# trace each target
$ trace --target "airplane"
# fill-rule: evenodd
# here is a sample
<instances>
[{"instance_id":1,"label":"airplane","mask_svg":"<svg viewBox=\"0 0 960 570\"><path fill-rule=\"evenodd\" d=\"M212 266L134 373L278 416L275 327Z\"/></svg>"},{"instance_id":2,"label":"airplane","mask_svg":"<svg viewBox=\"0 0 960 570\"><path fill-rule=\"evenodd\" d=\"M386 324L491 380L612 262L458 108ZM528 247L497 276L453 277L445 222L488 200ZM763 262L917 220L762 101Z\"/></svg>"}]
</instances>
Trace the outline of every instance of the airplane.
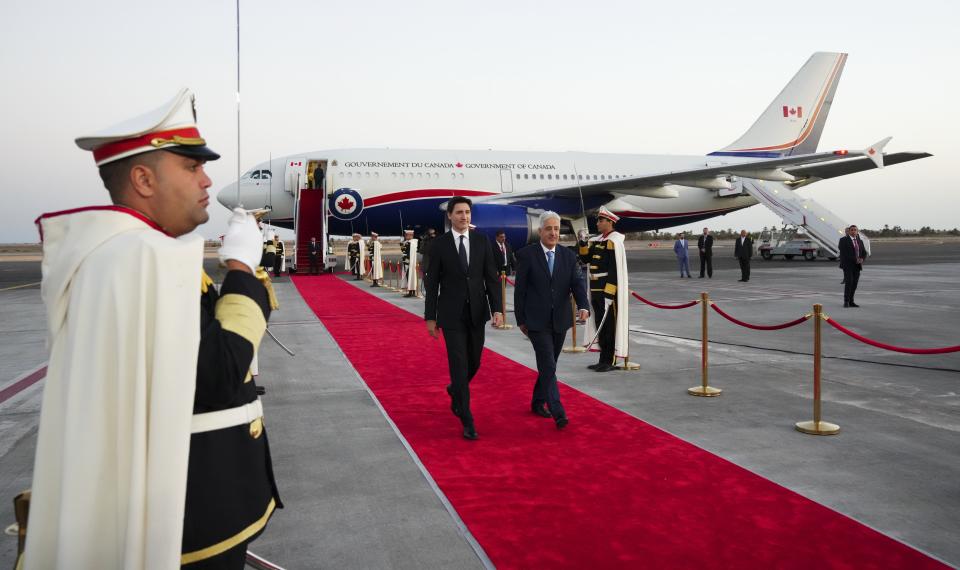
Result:
<instances>
[{"instance_id":1,"label":"airplane","mask_svg":"<svg viewBox=\"0 0 960 570\"><path fill-rule=\"evenodd\" d=\"M859 150L816 151L848 55L844 53L814 53L748 130L725 148L700 156L609 154L577 152L525 152L470 150L336 149L279 157L256 165L217 194L218 201L229 209L242 204L272 207L269 222L295 231L297 243L328 235L370 234L399 235L408 227L420 234L429 227L442 231L446 224L444 205L451 196L467 196L473 200L472 223L491 237L501 229L515 248L535 240L538 214L548 209L561 215L566 232L596 231L592 215L602 206L621 217L616 229L625 233L681 226L763 203L789 224L801 227L829 255L837 256L837 241L848 225L821 205L794 192L798 188L827 179L932 156L924 152L883 153L890 136Z\"/></svg>"}]
</instances>

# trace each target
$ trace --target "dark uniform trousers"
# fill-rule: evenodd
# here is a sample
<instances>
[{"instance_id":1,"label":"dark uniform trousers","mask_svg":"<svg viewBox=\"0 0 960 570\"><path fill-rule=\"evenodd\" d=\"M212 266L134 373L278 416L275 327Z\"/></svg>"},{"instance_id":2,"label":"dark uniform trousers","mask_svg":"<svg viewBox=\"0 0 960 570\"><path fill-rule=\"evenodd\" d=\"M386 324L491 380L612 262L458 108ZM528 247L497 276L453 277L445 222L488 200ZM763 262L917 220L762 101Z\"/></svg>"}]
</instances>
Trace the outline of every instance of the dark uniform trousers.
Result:
<instances>
[{"instance_id":1,"label":"dark uniform trousers","mask_svg":"<svg viewBox=\"0 0 960 570\"><path fill-rule=\"evenodd\" d=\"M605 307L605 301L608 297L603 292L591 291L591 304L593 308L595 324L599 332L597 340L600 347L599 363L614 364L614 353L616 318L616 303L615 299L609 308ZM607 321L600 329L600 325L607 309L613 312L607 319Z\"/></svg>"},{"instance_id":2,"label":"dark uniform trousers","mask_svg":"<svg viewBox=\"0 0 960 570\"><path fill-rule=\"evenodd\" d=\"M182 551L183 568L243 568L246 546L262 532L275 509L283 507L275 482L266 430L259 419L251 423L193 434L190 443ZM250 322L262 322L254 312L261 311L264 320L269 317L270 310L265 288L252 274L229 270L218 294L206 274L201 301L201 332L193 410L195 414L225 410L254 402L258 397L256 385L248 371L255 352L252 341L233 330L245 331ZM235 302L218 304L218 300L228 295Z\"/></svg>"},{"instance_id":3,"label":"dark uniform trousers","mask_svg":"<svg viewBox=\"0 0 960 570\"><path fill-rule=\"evenodd\" d=\"M545 403L554 419L566 417L565 411L561 403L556 376L556 364L561 353L566 335L566 331L558 332L551 330L529 330L528 335L535 352L538 374L537 380L533 392L532 407L537 408Z\"/></svg>"},{"instance_id":4,"label":"dark uniform trousers","mask_svg":"<svg viewBox=\"0 0 960 570\"><path fill-rule=\"evenodd\" d=\"M473 324L470 314L470 304L465 302L459 328L447 327L441 329L444 336L447 352L449 371L454 398L459 405L461 412L461 420L466 426L473 421L470 404L470 397L469 384L479 369L485 338L485 322Z\"/></svg>"},{"instance_id":5,"label":"dark uniform trousers","mask_svg":"<svg viewBox=\"0 0 960 570\"><path fill-rule=\"evenodd\" d=\"M854 296L857 288L862 267L858 264L854 264L843 267L844 281L844 303L854 303Z\"/></svg>"}]
</instances>

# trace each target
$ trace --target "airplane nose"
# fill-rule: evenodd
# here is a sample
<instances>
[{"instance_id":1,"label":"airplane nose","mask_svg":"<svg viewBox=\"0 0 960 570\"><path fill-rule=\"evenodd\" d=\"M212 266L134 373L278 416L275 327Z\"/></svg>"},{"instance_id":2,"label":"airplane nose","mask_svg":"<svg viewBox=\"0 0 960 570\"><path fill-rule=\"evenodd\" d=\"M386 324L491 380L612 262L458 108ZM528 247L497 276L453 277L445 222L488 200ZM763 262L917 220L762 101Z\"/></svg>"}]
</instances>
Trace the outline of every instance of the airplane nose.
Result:
<instances>
[{"instance_id":1,"label":"airplane nose","mask_svg":"<svg viewBox=\"0 0 960 570\"><path fill-rule=\"evenodd\" d=\"M219 191L217 195L217 201L221 203L225 208L232 210L237 204L237 183L235 182L226 186Z\"/></svg>"}]
</instances>

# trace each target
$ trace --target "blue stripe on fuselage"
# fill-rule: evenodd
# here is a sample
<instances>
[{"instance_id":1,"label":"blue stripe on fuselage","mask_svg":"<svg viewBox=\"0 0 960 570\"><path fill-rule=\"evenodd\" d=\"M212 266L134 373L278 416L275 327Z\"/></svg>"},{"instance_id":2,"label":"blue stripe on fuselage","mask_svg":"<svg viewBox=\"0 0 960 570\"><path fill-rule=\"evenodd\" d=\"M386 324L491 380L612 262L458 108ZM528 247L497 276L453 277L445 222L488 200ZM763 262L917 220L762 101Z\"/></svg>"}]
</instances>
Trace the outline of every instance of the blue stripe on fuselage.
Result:
<instances>
[{"instance_id":1,"label":"blue stripe on fuselage","mask_svg":"<svg viewBox=\"0 0 960 570\"><path fill-rule=\"evenodd\" d=\"M707 156L727 156L738 157L761 158L781 158L784 153L770 152L724 152L718 151L707 154Z\"/></svg>"}]
</instances>

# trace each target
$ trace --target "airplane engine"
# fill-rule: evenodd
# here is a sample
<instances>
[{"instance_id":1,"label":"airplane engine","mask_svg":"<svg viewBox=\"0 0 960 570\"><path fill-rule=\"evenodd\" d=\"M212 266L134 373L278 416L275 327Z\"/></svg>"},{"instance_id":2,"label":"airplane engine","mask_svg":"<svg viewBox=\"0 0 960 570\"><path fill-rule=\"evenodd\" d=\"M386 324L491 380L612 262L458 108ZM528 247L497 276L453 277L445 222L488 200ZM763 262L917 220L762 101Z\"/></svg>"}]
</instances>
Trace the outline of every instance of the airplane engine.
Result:
<instances>
[{"instance_id":1,"label":"airplane engine","mask_svg":"<svg viewBox=\"0 0 960 570\"><path fill-rule=\"evenodd\" d=\"M476 230L481 232L488 236L492 243L497 233L500 229L505 232L507 241L516 249L520 248L536 239L538 235L537 230L538 216L529 214L525 207L479 203L473 205L471 218L472 224L476 226Z\"/></svg>"}]
</instances>

